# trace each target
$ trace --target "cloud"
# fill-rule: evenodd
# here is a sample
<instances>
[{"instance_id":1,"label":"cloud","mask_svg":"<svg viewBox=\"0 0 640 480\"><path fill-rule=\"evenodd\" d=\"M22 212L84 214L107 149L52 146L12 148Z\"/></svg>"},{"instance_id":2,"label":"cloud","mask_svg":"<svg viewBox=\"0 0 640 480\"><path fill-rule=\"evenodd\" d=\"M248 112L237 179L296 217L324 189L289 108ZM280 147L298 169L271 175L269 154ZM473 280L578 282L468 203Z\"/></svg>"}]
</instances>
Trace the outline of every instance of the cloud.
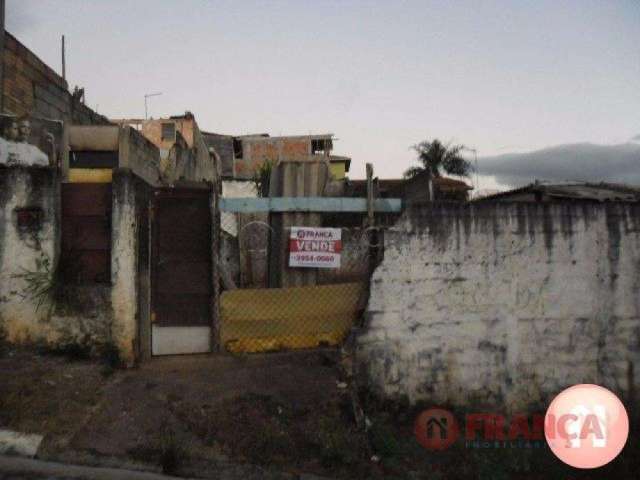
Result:
<instances>
[{"instance_id":1,"label":"cloud","mask_svg":"<svg viewBox=\"0 0 640 480\"><path fill-rule=\"evenodd\" d=\"M480 158L478 167L480 175L493 175L499 184L515 187L531 183L536 180L563 181L567 180L599 182L604 181L640 185L640 144L630 143L608 146L582 143L561 145L526 153L509 154Z\"/></svg>"},{"instance_id":2,"label":"cloud","mask_svg":"<svg viewBox=\"0 0 640 480\"><path fill-rule=\"evenodd\" d=\"M637 135L631 138L631 141L640 141L640 134Z\"/></svg>"}]
</instances>

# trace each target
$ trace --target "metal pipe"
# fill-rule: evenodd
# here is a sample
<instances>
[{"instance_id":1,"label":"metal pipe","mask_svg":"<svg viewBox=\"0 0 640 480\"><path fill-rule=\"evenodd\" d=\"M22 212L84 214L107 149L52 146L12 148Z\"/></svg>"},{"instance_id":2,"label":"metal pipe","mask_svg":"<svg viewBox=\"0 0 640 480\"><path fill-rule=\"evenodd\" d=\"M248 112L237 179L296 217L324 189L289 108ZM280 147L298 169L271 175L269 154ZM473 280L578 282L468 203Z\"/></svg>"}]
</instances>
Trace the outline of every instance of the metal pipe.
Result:
<instances>
[{"instance_id":1,"label":"metal pipe","mask_svg":"<svg viewBox=\"0 0 640 480\"><path fill-rule=\"evenodd\" d=\"M145 116L145 120L149 119L148 118L148 114L147 99L150 97L162 95L162 92L158 92L154 93L146 94L144 96Z\"/></svg>"},{"instance_id":2,"label":"metal pipe","mask_svg":"<svg viewBox=\"0 0 640 480\"><path fill-rule=\"evenodd\" d=\"M66 68L65 47L65 37L66 36L62 35L61 44L61 48L62 68L62 77L66 82Z\"/></svg>"}]
</instances>

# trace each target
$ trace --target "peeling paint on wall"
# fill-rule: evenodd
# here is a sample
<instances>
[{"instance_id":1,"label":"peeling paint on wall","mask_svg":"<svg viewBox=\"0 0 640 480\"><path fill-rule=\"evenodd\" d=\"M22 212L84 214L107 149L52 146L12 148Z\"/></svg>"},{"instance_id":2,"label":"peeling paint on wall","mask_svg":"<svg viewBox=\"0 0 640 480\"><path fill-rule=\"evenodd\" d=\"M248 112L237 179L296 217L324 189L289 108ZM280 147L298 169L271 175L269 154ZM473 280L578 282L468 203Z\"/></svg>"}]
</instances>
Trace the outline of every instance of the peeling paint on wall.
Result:
<instances>
[{"instance_id":1,"label":"peeling paint on wall","mask_svg":"<svg viewBox=\"0 0 640 480\"><path fill-rule=\"evenodd\" d=\"M123 360L131 365L136 357L138 336L137 279L138 224L137 220L136 189L139 181L129 170L115 170L113 181L112 246L111 284L65 285L65 304L52 309L37 307L37 300L26 294L27 285L21 273L38 270L38 259L47 258L54 269L58 259L60 231L60 175L55 169L30 167L0 168L0 332L8 341L16 343L40 343L55 347L75 343L94 350L105 344L116 344ZM37 209L41 212L40 227L21 230L18 222L16 209Z\"/></svg>"},{"instance_id":2,"label":"peeling paint on wall","mask_svg":"<svg viewBox=\"0 0 640 480\"><path fill-rule=\"evenodd\" d=\"M37 270L36 260L45 257L53 261L56 257L58 237L57 223L59 214L59 206L57 202L59 195L59 188L57 172L51 168L23 167L0 168L0 270L2 276L0 283L0 328L9 341L23 341L43 336L47 338L52 334L46 322L45 311L36 309L37 301L25 294L26 284L24 279L17 277L27 271ZM41 212L40 228L25 232L19 227L16 210L27 207L37 209Z\"/></svg>"},{"instance_id":3,"label":"peeling paint on wall","mask_svg":"<svg viewBox=\"0 0 640 480\"><path fill-rule=\"evenodd\" d=\"M137 325L137 228L135 183L133 175L129 171L115 170L113 181L113 220L112 229L111 302L113 310L113 322L111 332L113 342L117 347L125 361L132 364L136 355Z\"/></svg>"},{"instance_id":4,"label":"peeling paint on wall","mask_svg":"<svg viewBox=\"0 0 640 480\"><path fill-rule=\"evenodd\" d=\"M412 401L425 400L437 403L498 405L515 408L545 401L567 386L578 383L599 383L625 397L640 380L638 365L640 361L640 237L640 205L583 203L533 204L436 205L411 207L399 222L385 234L385 259L372 276L370 301L367 310L368 328L358 337L360 368L373 388L388 397L408 396Z\"/></svg>"}]
</instances>

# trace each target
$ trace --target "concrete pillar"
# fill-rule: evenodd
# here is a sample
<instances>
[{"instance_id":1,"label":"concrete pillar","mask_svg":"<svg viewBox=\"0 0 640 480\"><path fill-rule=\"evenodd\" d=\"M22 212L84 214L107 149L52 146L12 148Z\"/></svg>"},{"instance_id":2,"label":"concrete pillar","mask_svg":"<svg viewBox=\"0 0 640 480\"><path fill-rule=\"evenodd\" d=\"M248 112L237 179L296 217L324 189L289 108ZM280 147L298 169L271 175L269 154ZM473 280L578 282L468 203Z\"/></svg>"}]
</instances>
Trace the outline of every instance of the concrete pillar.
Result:
<instances>
[{"instance_id":1,"label":"concrete pillar","mask_svg":"<svg viewBox=\"0 0 640 480\"><path fill-rule=\"evenodd\" d=\"M5 16L5 0L0 0L0 113L4 113L4 50Z\"/></svg>"}]
</instances>

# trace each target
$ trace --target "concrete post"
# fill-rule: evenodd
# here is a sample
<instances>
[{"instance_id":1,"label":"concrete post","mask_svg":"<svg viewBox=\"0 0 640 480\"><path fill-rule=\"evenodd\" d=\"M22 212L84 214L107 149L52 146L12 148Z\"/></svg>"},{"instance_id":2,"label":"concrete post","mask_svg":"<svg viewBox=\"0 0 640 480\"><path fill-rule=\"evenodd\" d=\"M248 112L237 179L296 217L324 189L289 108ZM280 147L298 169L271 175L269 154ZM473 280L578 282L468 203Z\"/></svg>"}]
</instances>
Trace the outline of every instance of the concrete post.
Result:
<instances>
[{"instance_id":1,"label":"concrete post","mask_svg":"<svg viewBox=\"0 0 640 480\"><path fill-rule=\"evenodd\" d=\"M4 48L5 26L5 0L0 0L0 113L4 113Z\"/></svg>"}]
</instances>

